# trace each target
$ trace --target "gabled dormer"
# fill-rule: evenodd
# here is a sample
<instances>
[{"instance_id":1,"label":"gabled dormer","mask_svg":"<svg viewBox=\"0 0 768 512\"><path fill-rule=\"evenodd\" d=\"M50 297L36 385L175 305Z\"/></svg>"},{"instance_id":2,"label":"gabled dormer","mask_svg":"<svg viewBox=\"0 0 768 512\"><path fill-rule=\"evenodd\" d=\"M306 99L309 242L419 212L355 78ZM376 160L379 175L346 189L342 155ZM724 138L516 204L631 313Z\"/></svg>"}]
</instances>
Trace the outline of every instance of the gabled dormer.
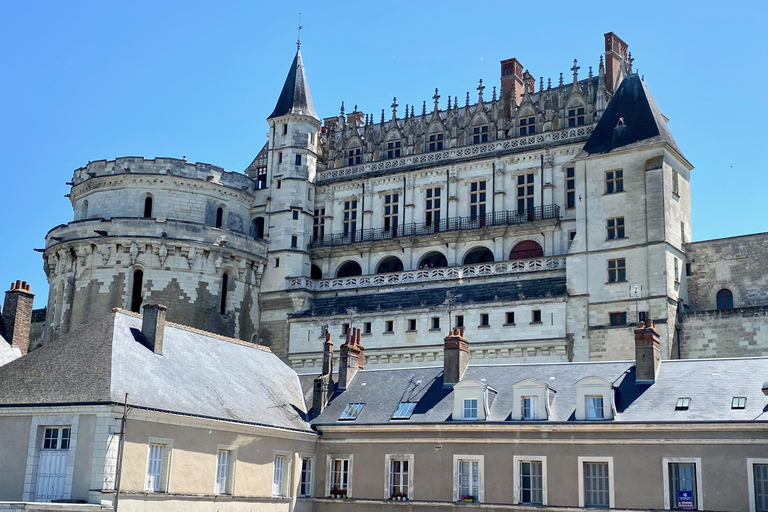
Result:
<instances>
[{"instance_id":1,"label":"gabled dormer","mask_svg":"<svg viewBox=\"0 0 768 512\"><path fill-rule=\"evenodd\" d=\"M453 421L485 421L488 417L490 408L497 393L497 391L489 386L485 382L474 380L463 380L453 386L454 407L452 417Z\"/></svg>"},{"instance_id":2,"label":"gabled dormer","mask_svg":"<svg viewBox=\"0 0 768 512\"><path fill-rule=\"evenodd\" d=\"M550 406L556 392L546 384L533 379L525 379L513 385L513 400L514 406L510 415L510 419L518 421L547 421L550 417Z\"/></svg>"},{"instance_id":3,"label":"gabled dormer","mask_svg":"<svg viewBox=\"0 0 768 512\"><path fill-rule=\"evenodd\" d=\"M575 419L579 421L591 421L612 420L615 415L615 401L613 384L609 381L601 377L594 376L590 376L579 380L576 384L576 398Z\"/></svg>"}]
</instances>

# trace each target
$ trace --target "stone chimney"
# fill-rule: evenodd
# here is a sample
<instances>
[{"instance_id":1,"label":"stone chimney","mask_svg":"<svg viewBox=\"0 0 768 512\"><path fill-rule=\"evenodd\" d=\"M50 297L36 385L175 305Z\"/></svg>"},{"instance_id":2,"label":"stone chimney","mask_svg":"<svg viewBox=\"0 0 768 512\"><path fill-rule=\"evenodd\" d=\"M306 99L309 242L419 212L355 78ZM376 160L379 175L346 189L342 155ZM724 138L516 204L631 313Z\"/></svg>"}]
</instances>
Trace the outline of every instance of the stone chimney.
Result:
<instances>
[{"instance_id":1,"label":"stone chimney","mask_svg":"<svg viewBox=\"0 0 768 512\"><path fill-rule=\"evenodd\" d=\"M151 348L155 354L162 355L165 323L167 307L159 304L147 304L143 306L142 333Z\"/></svg>"},{"instance_id":2,"label":"stone chimney","mask_svg":"<svg viewBox=\"0 0 768 512\"><path fill-rule=\"evenodd\" d=\"M501 98L505 117L509 118L513 109L513 105L517 106L520 102L523 96L523 71L524 69L522 65L516 58L501 61Z\"/></svg>"},{"instance_id":3,"label":"stone chimney","mask_svg":"<svg viewBox=\"0 0 768 512\"><path fill-rule=\"evenodd\" d=\"M641 383L654 383L657 374L660 361L660 334L654 327L652 319L648 319L646 323L640 322L637 329L634 332L635 336L636 376L636 382Z\"/></svg>"},{"instance_id":4,"label":"stone chimney","mask_svg":"<svg viewBox=\"0 0 768 512\"><path fill-rule=\"evenodd\" d=\"M332 379L332 369L333 345L330 332L326 332L323 353L323 359L322 374L314 379L313 398L311 413L312 417L315 417L323 411L328 401L333 382Z\"/></svg>"},{"instance_id":5,"label":"stone chimney","mask_svg":"<svg viewBox=\"0 0 768 512\"><path fill-rule=\"evenodd\" d=\"M628 57L628 45L616 35L612 32L604 34L605 40L605 84L607 91L612 95L618 88L620 82L621 68L622 65L627 65Z\"/></svg>"},{"instance_id":6,"label":"stone chimney","mask_svg":"<svg viewBox=\"0 0 768 512\"><path fill-rule=\"evenodd\" d=\"M10 290L5 292L5 299L2 311L2 320L5 327L8 342L14 347L18 347L22 355L26 354L28 351L34 295L30 292L30 285L25 282L17 281L11 284Z\"/></svg>"},{"instance_id":7,"label":"stone chimney","mask_svg":"<svg viewBox=\"0 0 768 512\"><path fill-rule=\"evenodd\" d=\"M468 341L463 335L464 329L454 328L444 340L444 374L443 383L444 387L451 387L459 382L463 376L469 361Z\"/></svg>"},{"instance_id":8,"label":"stone chimney","mask_svg":"<svg viewBox=\"0 0 768 512\"><path fill-rule=\"evenodd\" d=\"M360 329L352 328L350 332L348 328L345 344L340 347L340 363L337 389L344 390L357 372L358 370L363 369L364 361L363 347L360 342Z\"/></svg>"}]
</instances>

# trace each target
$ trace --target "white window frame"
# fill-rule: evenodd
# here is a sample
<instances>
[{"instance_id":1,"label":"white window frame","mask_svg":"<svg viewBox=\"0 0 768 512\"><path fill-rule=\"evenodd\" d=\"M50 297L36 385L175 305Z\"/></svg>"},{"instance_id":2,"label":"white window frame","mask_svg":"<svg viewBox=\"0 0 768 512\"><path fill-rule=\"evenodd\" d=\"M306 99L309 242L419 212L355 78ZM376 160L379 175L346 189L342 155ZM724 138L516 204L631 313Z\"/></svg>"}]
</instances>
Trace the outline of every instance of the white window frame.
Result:
<instances>
[{"instance_id":1,"label":"white window frame","mask_svg":"<svg viewBox=\"0 0 768 512\"><path fill-rule=\"evenodd\" d=\"M237 446L231 445L217 445L216 460L216 469L214 481L214 495L234 495L235 483L235 472L237 456ZM219 457L219 453L224 451L228 452L228 459L226 480L224 493L219 492L218 479Z\"/></svg>"},{"instance_id":2,"label":"white window frame","mask_svg":"<svg viewBox=\"0 0 768 512\"><path fill-rule=\"evenodd\" d=\"M308 498L313 496L314 490L314 482L316 458L314 454L301 453L299 459L301 465L299 469L299 483L296 496ZM309 472L308 485L309 492L301 493L301 486L304 473L303 467L304 465L304 460L310 460L311 464Z\"/></svg>"},{"instance_id":3,"label":"white window frame","mask_svg":"<svg viewBox=\"0 0 768 512\"><path fill-rule=\"evenodd\" d=\"M478 420L478 408L480 401L476 398L463 398L462 405L461 420L469 420L473 421ZM471 402L474 402L474 416L467 415L467 412L472 410ZM470 401L470 406L468 409L467 404Z\"/></svg>"},{"instance_id":4,"label":"white window frame","mask_svg":"<svg viewBox=\"0 0 768 512\"><path fill-rule=\"evenodd\" d=\"M662 457L663 490L664 494L664 510L671 510L669 482L669 463L686 463L695 465L696 477L696 487L697 497L696 495L697 510L705 510L703 503L702 476L701 471L701 457Z\"/></svg>"},{"instance_id":5,"label":"white window frame","mask_svg":"<svg viewBox=\"0 0 768 512\"><path fill-rule=\"evenodd\" d=\"M385 482L384 493L385 499L390 499L391 473L391 461L408 461L408 483L407 498L409 501L414 499L413 497L414 483L414 454L385 454Z\"/></svg>"},{"instance_id":6,"label":"white window frame","mask_svg":"<svg viewBox=\"0 0 768 512\"><path fill-rule=\"evenodd\" d=\"M479 455L453 454L453 493L454 501L460 500L459 491L459 478L458 465L459 461L463 461L478 462L478 494L477 498L478 502L483 503L485 498L484 493L484 455Z\"/></svg>"},{"instance_id":7,"label":"white window frame","mask_svg":"<svg viewBox=\"0 0 768 512\"><path fill-rule=\"evenodd\" d=\"M326 475L326 487L327 495L330 495L332 490L332 465L334 460L348 460L347 492L346 496L351 497L353 481L353 454L327 454Z\"/></svg>"},{"instance_id":8,"label":"white window frame","mask_svg":"<svg viewBox=\"0 0 768 512\"><path fill-rule=\"evenodd\" d=\"M144 486L145 493L168 493L170 488L171 465L173 448L173 439L149 437L147 445L147 459L144 475L145 479ZM164 446L161 466L160 491L155 491L148 488L148 480L150 465L151 446L160 445Z\"/></svg>"},{"instance_id":9,"label":"white window frame","mask_svg":"<svg viewBox=\"0 0 768 512\"><path fill-rule=\"evenodd\" d=\"M541 456L515 455L513 458L514 469L513 470L513 504L520 504L520 494L521 490L520 481L521 476L520 467L520 463L525 462L540 462L542 467L542 506L547 506L547 456Z\"/></svg>"},{"instance_id":10,"label":"white window frame","mask_svg":"<svg viewBox=\"0 0 768 512\"><path fill-rule=\"evenodd\" d=\"M613 461L613 457L578 457L578 480L579 502L579 507L585 507L584 471L584 463L608 463L609 491L609 508L611 509L615 508L615 487Z\"/></svg>"},{"instance_id":11,"label":"white window frame","mask_svg":"<svg viewBox=\"0 0 768 512\"><path fill-rule=\"evenodd\" d=\"M768 464L768 458L747 458L747 472L749 491L749 507L750 512L756 512L754 473L754 465L759 464ZM697 473L697 479L698 477L698 471Z\"/></svg>"},{"instance_id":12,"label":"white window frame","mask_svg":"<svg viewBox=\"0 0 768 512\"><path fill-rule=\"evenodd\" d=\"M585 418L588 420L601 420L605 419L605 401L603 395L585 395ZM590 412L593 408L590 407L590 401L595 401L599 399L600 401L599 416L590 415ZM597 406L593 409L597 412Z\"/></svg>"},{"instance_id":13,"label":"white window frame","mask_svg":"<svg viewBox=\"0 0 768 512\"><path fill-rule=\"evenodd\" d=\"M272 497L279 498L291 498L291 479L292 471L293 453L288 451L275 450L274 453L273 464ZM276 463L279 457L283 457L283 466L281 470L280 493L275 493L275 479Z\"/></svg>"},{"instance_id":14,"label":"white window frame","mask_svg":"<svg viewBox=\"0 0 768 512\"><path fill-rule=\"evenodd\" d=\"M534 421L538 419L538 395L525 395L521 397L521 419L527 421ZM530 401L530 416L526 417L525 412L525 403L526 399Z\"/></svg>"}]
</instances>

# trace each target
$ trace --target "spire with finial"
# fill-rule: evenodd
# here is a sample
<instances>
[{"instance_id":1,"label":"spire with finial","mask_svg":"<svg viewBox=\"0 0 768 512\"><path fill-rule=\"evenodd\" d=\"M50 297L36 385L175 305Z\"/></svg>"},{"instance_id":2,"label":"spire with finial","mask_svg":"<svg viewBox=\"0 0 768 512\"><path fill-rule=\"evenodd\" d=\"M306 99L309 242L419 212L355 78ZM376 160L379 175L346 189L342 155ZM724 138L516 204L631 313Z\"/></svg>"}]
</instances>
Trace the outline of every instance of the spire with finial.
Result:
<instances>
[{"instance_id":1,"label":"spire with finial","mask_svg":"<svg viewBox=\"0 0 768 512\"><path fill-rule=\"evenodd\" d=\"M548 80L547 84L547 88L548 90L551 89L551 77L549 77Z\"/></svg>"},{"instance_id":2,"label":"spire with finial","mask_svg":"<svg viewBox=\"0 0 768 512\"><path fill-rule=\"evenodd\" d=\"M465 115L468 115L469 111L470 101L470 97L469 92L466 93L465 108Z\"/></svg>"},{"instance_id":3,"label":"spire with finial","mask_svg":"<svg viewBox=\"0 0 768 512\"><path fill-rule=\"evenodd\" d=\"M577 65L577 59L574 59L574 63L572 68L571 69L573 73L573 82L576 83L578 82L578 71L581 67Z\"/></svg>"},{"instance_id":4,"label":"spire with finial","mask_svg":"<svg viewBox=\"0 0 768 512\"><path fill-rule=\"evenodd\" d=\"M480 78L479 83L479 84L477 88L478 92L478 104L482 106L483 100L483 92L485 88L483 84L483 80L481 79Z\"/></svg>"},{"instance_id":5,"label":"spire with finial","mask_svg":"<svg viewBox=\"0 0 768 512\"><path fill-rule=\"evenodd\" d=\"M590 81L591 81L593 77L593 73L592 66L589 66L589 70L588 77Z\"/></svg>"},{"instance_id":6,"label":"spire with finial","mask_svg":"<svg viewBox=\"0 0 768 512\"><path fill-rule=\"evenodd\" d=\"M413 105L411 105L411 109L410 114L411 118L414 118L415 116L415 110Z\"/></svg>"},{"instance_id":7,"label":"spire with finial","mask_svg":"<svg viewBox=\"0 0 768 512\"><path fill-rule=\"evenodd\" d=\"M544 76L540 77L540 82L539 86L540 84L539 92L542 92L543 90L543 77Z\"/></svg>"},{"instance_id":8,"label":"spire with finial","mask_svg":"<svg viewBox=\"0 0 768 512\"><path fill-rule=\"evenodd\" d=\"M492 93L492 101L495 102L497 101L497 97L496 86L493 86Z\"/></svg>"},{"instance_id":9,"label":"spire with finial","mask_svg":"<svg viewBox=\"0 0 768 512\"><path fill-rule=\"evenodd\" d=\"M450 112L451 110L451 95L448 96L447 111Z\"/></svg>"},{"instance_id":10,"label":"spire with finial","mask_svg":"<svg viewBox=\"0 0 768 512\"><path fill-rule=\"evenodd\" d=\"M300 38L300 32L303 27L301 24L301 12L299 12L299 22L298 26L297 45L297 50L300 50L301 43Z\"/></svg>"},{"instance_id":11,"label":"spire with finial","mask_svg":"<svg viewBox=\"0 0 768 512\"><path fill-rule=\"evenodd\" d=\"M458 107L457 104L458 100L458 96L455 96L454 99L454 110L457 111L458 111Z\"/></svg>"},{"instance_id":12,"label":"spire with finial","mask_svg":"<svg viewBox=\"0 0 768 512\"><path fill-rule=\"evenodd\" d=\"M393 121L397 119L397 113L396 115L397 108L399 105L397 104L396 97L393 97L393 103L391 104L392 112L393 115L392 116Z\"/></svg>"},{"instance_id":13,"label":"spire with finial","mask_svg":"<svg viewBox=\"0 0 768 512\"><path fill-rule=\"evenodd\" d=\"M426 114L426 102L424 99L422 107L422 116L425 116Z\"/></svg>"},{"instance_id":14,"label":"spire with finial","mask_svg":"<svg viewBox=\"0 0 768 512\"><path fill-rule=\"evenodd\" d=\"M381 114L381 118L380 123L383 125L385 121L385 111L386 110L382 109Z\"/></svg>"},{"instance_id":15,"label":"spire with finial","mask_svg":"<svg viewBox=\"0 0 768 512\"><path fill-rule=\"evenodd\" d=\"M563 73L561 71L559 78L559 87L563 87L564 83L563 77Z\"/></svg>"},{"instance_id":16,"label":"spire with finial","mask_svg":"<svg viewBox=\"0 0 768 512\"><path fill-rule=\"evenodd\" d=\"M441 96L440 96L438 92L438 88L435 88L435 94L433 95L434 105L434 111L436 114L439 110L439 105L438 103Z\"/></svg>"},{"instance_id":17,"label":"spire with finial","mask_svg":"<svg viewBox=\"0 0 768 512\"><path fill-rule=\"evenodd\" d=\"M340 107L340 116L343 117L344 117L345 113L345 108L343 100Z\"/></svg>"}]
</instances>

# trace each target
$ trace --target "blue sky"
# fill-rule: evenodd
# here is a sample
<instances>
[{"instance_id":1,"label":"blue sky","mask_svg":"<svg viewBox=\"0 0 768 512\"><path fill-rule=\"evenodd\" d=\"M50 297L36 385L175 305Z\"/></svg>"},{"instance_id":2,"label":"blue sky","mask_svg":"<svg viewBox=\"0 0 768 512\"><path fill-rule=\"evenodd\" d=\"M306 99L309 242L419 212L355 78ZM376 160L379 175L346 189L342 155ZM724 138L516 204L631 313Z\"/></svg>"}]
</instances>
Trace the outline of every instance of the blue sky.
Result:
<instances>
[{"instance_id":1,"label":"blue sky","mask_svg":"<svg viewBox=\"0 0 768 512\"><path fill-rule=\"evenodd\" d=\"M682 151L695 167L692 178L694 240L768 231L764 202L768 197L760 155L766 146L759 127L768 117L763 88L768 79L764 58L767 52L766 3L741 2L726 6L720 2L645 2L575 3L571 1L475 3L459 2L327 2L163 1L124 2L5 2L0 20L0 161L3 165L0 198L2 249L0 253L0 292L18 278L32 283L36 307L44 306L48 291L40 254L46 231L73 218L66 184L75 169L90 161L124 156L183 157L242 172L266 140L266 117L272 111L294 53L298 12L302 11L302 52L316 110L321 118L337 114L341 102L378 117L396 95L400 105L429 103L437 86L445 104L448 95L475 94L479 78L488 86L498 85L499 60L517 57L534 76L556 79L562 71L568 81L574 57L579 60L583 76L591 64L596 74L605 32L614 31L629 44L636 70L645 77Z\"/></svg>"}]
</instances>

